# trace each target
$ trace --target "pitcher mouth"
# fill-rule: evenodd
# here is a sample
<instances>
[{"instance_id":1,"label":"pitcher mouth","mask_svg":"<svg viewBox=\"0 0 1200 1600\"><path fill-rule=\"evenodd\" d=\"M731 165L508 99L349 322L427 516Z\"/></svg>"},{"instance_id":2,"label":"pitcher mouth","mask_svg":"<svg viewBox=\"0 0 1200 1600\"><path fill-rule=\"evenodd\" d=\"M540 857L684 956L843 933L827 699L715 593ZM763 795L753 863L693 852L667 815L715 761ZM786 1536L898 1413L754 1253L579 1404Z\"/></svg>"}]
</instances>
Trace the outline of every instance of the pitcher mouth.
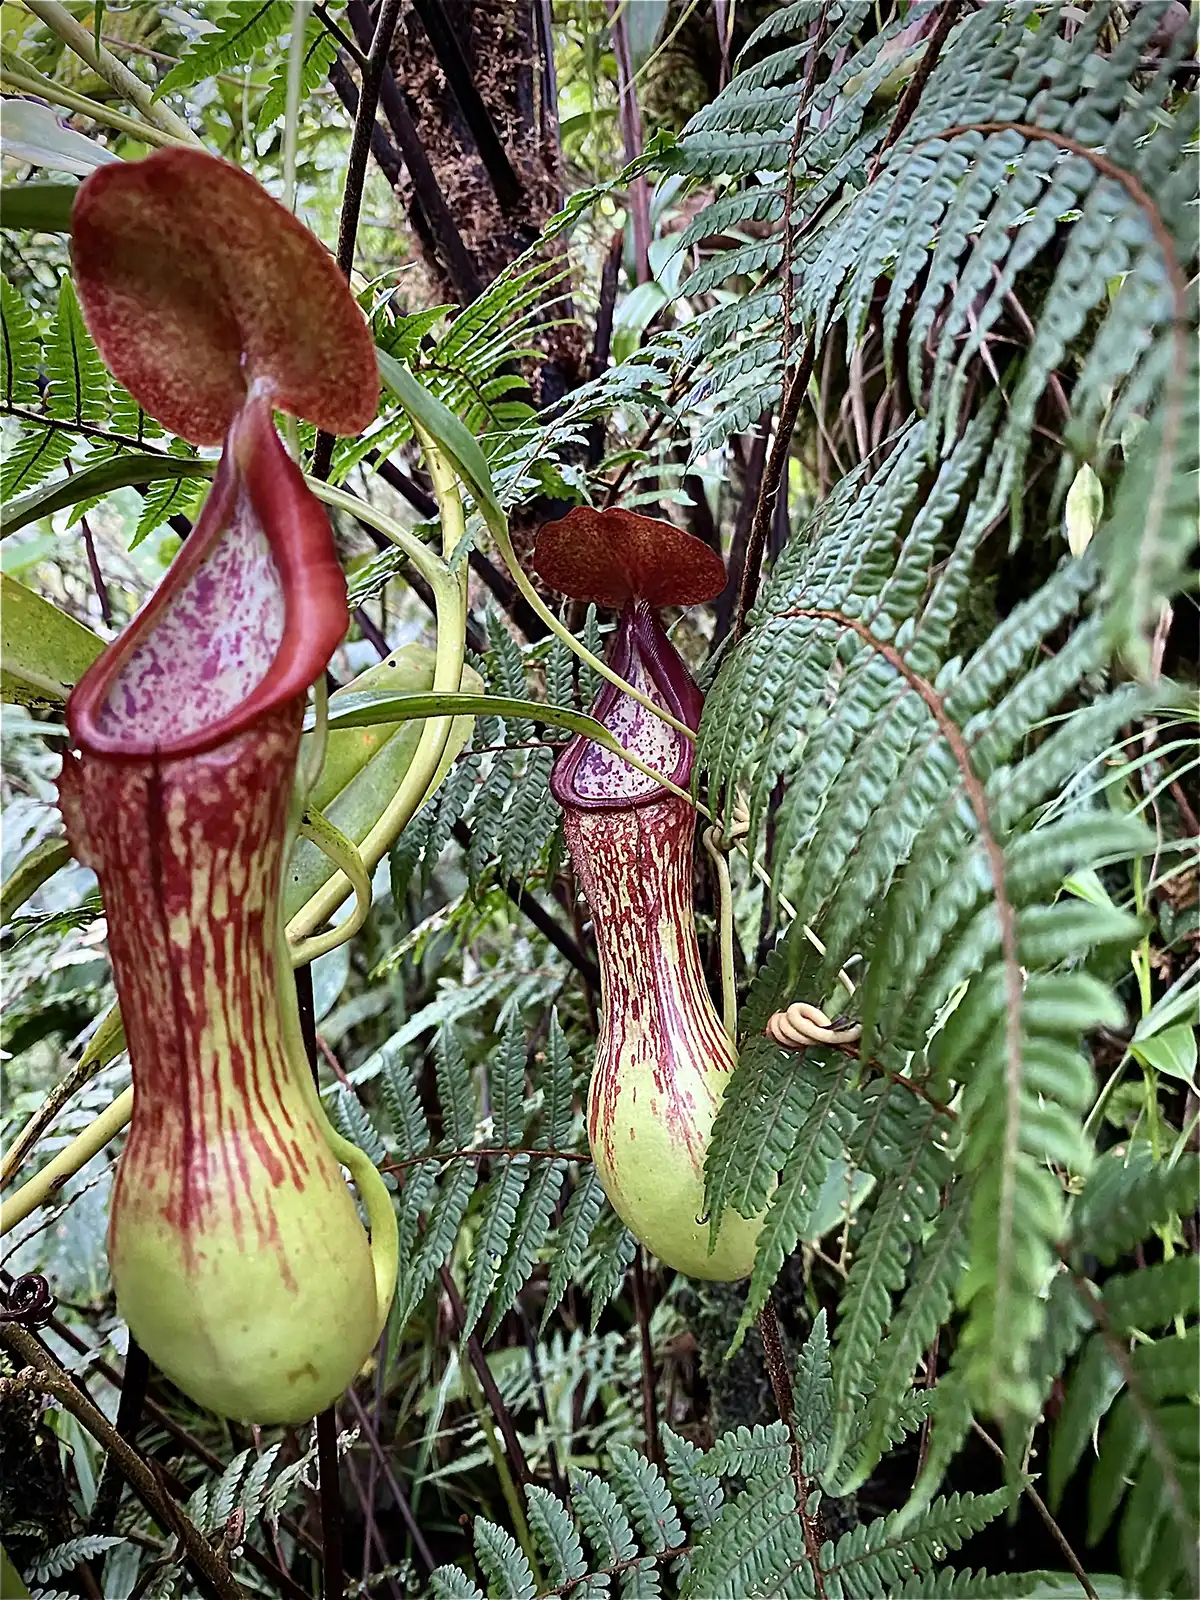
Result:
<instances>
[{"instance_id":1,"label":"pitcher mouth","mask_svg":"<svg viewBox=\"0 0 1200 1600\"><path fill-rule=\"evenodd\" d=\"M641 600L626 602L607 659L613 669L686 726L698 729L703 699L649 604ZM551 775L551 791L561 805L590 810L629 808L653 803L667 795L663 787L581 734L571 740L557 759ZM613 732L623 745L681 788L689 781L694 760L694 745L612 683L605 683L590 714Z\"/></svg>"},{"instance_id":2,"label":"pitcher mouth","mask_svg":"<svg viewBox=\"0 0 1200 1600\"><path fill-rule=\"evenodd\" d=\"M346 588L326 515L274 429L270 394L256 384L230 425L217 473L198 523L159 588L137 618L84 675L70 697L66 714L72 738L83 752L119 759L176 758L208 751L241 734L275 710L303 695L323 670L349 625ZM231 582L238 584L251 611L223 603Z\"/></svg>"}]
</instances>

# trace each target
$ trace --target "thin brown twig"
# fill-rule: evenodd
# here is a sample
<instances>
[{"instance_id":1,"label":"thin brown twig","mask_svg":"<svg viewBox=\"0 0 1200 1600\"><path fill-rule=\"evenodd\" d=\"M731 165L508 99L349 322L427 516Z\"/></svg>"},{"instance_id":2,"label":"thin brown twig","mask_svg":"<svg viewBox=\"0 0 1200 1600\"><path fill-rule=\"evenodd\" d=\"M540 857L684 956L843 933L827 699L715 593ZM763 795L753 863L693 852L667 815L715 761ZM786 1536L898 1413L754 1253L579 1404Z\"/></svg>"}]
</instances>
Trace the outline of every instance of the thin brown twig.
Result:
<instances>
[{"instance_id":1,"label":"thin brown twig","mask_svg":"<svg viewBox=\"0 0 1200 1600\"><path fill-rule=\"evenodd\" d=\"M532 1482L532 1476L511 1415L496 1383L478 1337L473 1332L466 1340L469 1358L502 1437L512 1470L519 1486ZM465 1307L449 1268L443 1265L440 1270L440 1278L459 1332L465 1327Z\"/></svg>"},{"instance_id":2,"label":"thin brown twig","mask_svg":"<svg viewBox=\"0 0 1200 1600\"><path fill-rule=\"evenodd\" d=\"M97 554L93 532L87 517L82 515L79 520L89 569L98 601L103 622L106 626L111 627L113 622L113 611L107 586Z\"/></svg>"},{"instance_id":3,"label":"thin brown twig","mask_svg":"<svg viewBox=\"0 0 1200 1600\"><path fill-rule=\"evenodd\" d=\"M366 70L368 65L367 59L355 40L343 30L340 26L329 14L327 5L320 0L313 7L314 13L328 33L345 51L361 72Z\"/></svg>"},{"instance_id":4,"label":"thin brown twig","mask_svg":"<svg viewBox=\"0 0 1200 1600\"><path fill-rule=\"evenodd\" d=\"M641 1391L646 1456L656 1465L662 1465L656 1413L654 1355L650 1324L649 1294L644 1262L644 1251L640 1243L635 1250L633 1265L633 1294L635 1313L638 1325L641 1357Z\"/></svg>"},{"instance_id":5,"label":"thin brown twig","mask_svg":"<svg viewBox=\"0 0 1200 1600\"><path fill-rule=\"evenodd\" d=\"M858 1060L863 1067L879 1074L921 1099L937 1113L951 1120L957 1120L957 1113L950 1107L932 1095L919 1080L908 1077L869 1058L864 1058L855 1044L832 1044L821 1047L839 1051Z\"/></svg>"},{"instance_id":6,"label":"thin brown twig","mask_svg":"<svg viewBox=\"0 0 1200 1600\"><path fill-rule=\"evenodd\" d=\"M873 181L887 151L895 145L915 113L923 90L936 64L948 35L955 23L962 6L962 0L942 0L937 22L921 60L898 104L887 135L876 154L868 176L868 182Z\"/></svg>"},{"instance_id":7,"label":"thin brown twig","mask_svg":"<svg viewBox=\"0 0 1200 1600\"><path fill-rule=\"evenodd\" d=\"M1078 1558L1049 1509L1027 1476L1022 1474L1022 1490L1029 1500L1059 1548L1077 1580L1089 1600L1099 1600L1098 1594ZM972 1418L971 1429L1001 1462L1007 1466L1007 1459L1004 1451L979 1423Z\"/></svg>"},{"instance_id":8,"label":"thin brown twig","mask_svg":"<svg viewBox=\"0 0 1200 1600\"><path fill-rule=\"evenodd\" d=\"M795 242L792 221L795 187L795 166L804 120L815 83L816 68L833 13L824 7L812 44L796 112L788 160L784 204L784 253L781 292L782 326L781 346L783 373L782 396L776 432L761 480L745 553L733 630L735 643L744 635L747 618L758 592L762 563L780 489L785 480L791 441L815 359L815 346L810 340L795 370L790 372L793 288L792 259Z\"/></svg>"},{"instance_id":9,"label":"thin brown twig","mask_svg":"<svg viewBox=\"0 0 1200 1600\"><path fill-rule=\"evenodd\" d=\"M316 1429L322 1552L321 1585L322 1600L342 1600L345 1593L345 1575L343 1559L343 1509L340 1481L338 1445L338 1426L335 1408L331 1406L317 1416Z\"/></svg>"},{"instance_id":10,"label":"thin brown twig","mask_svg":"<svg viewBox=\"0 0 1200 1600\"><path fill-rule=\"evenodd\" d=\"M747 546L733 634L736 642L744 633L749 612L757 596L763 558L777 498L785 476L792 436L815 360L815 348L811 340L785 389L775 434L762 479Z\"/></svg>"},{"instance_id":11,"label":"thin brown twig","mask_svg":"<svg viewBox=\"0 0 1200 1600\"><path fill-rule=\"evenodd\" d=\"M0 403L0 416L9 416L20 420L38 424L54 430L76 434L82 437L116 445L134 451L170 458L167 451L160 449L150 442L107 430L82 421L56 418L21 405ZM204 475L205 471L211 469L207 463L197 460L198 475Z\"/></svg>"},{"instance_id":12,"label":"thin brown twig","mask_svg":"<svg viewBox=\"0 0 1200 1600\"><path fill-rule=\"evenodd\" d=\"M597 1579L611 1578L640 1567L649 1559L656 1564L666 1563L686 1554L691 1546L686 1543L649 1553L649 1558L645 1555L639 1555L614 1563L610 1566L566 1580L556 1586L539 1591L540 1600L550 1600L551 1596L569 1595L578 1585Z\"/></svg>"},{"instance_id":13,"label":"thin brown twig","mask_svg":"<svg viewBox=\"0 0 1200 1600\"><path fill-rule=\"evenodd\" d=\"M5 1384L36 1389L54 1397L116 1462L131 1488L164 1530L177 1538L200 1587L220 1600L243 1600L243 1591L228 1566L174 1500L164 1491L154 1473L32 1334L14 1323L0 1324L0 1343L23 1364L23 1370Z\"/></svg>"},{"instance_id":14,"label":"thin brown twig","mask_svg":"<svg viewBox=\"0 0 1200 1600\"><path fill-rule=\"evenodd\" d=\"M825 1600L825 1585L820 1563L820 1553L823 1540L818 1518L809 1514L807 1507L808 1487L804 1471L803 1452L795 1427L793 1394L791 1380L779 1330L773 1299L769 1292L758 1318L767 1369L779 1412L791 1438L792 1474L796 1490L796 1508L801 1521L806 1554L812 1571L814 1590L817 1600Z\"/></svg>"},{"instance_id":15,"label":"thin brown twig","mask_svg":"<svg viewBox=\"0 0 1200 1600\"><path fill-rule=\"evenodd\" d=\"M347 1395L376 1464L385 1481L412 1540L414 1548L429 1574L437 1564L425 1540L407 1497L399 1484L360 1398L351 1388Z\"/></svg>"},{"instance_id":16,"label":"thin brown twig","mask_svg":"<svg viewBox=\"0 0 1200 1600\"><path fill-rule=\"evenodd\" d=\"M372 1551L376 1555L382 1568L390 1565L387 1549L375 1520L373 1490L365 1487L354 1460L352 1451L348 1451L343 1458L343 1466L359 1506L364 1528L364 1573L361 1581L364 1585L369 1581L372 1570ZM396 1591L394 1583L390 1586L394 1595Z\"/></svg>"},{"instance_id":17,"label":"thin brown twig","mask_svg":"<svg viewBox=\"0 0 1200 1600\"><path fill-rule=\"evenodd\" d=\"M795 169L800 139L813 88L817 65L832 16L831 8L825 7L814 32L796 110L788 157L785 187L783 225L784 240L783 277L781 288L782 320L782 365L785 375L790 365L792 312L794 288L793 283L792 260L794 244L792 214L795 197Z\"/></svg>"},{"instance_id":18,"label":"thin brown twig","mask_svg":"<svg viewBox=\"0 0 1200 1600\"><path fill-rule=\"evenodd\" d=\"M339 226L336 261L348 282L353 263L368 160L383 78L402 0L381 0L372 40L361 75L361 84L348 157ZM315 443L312 470L314 477L327 478L331 465L334 440L332 434L319 432Z\"/></svg>"},{"instance_id":19,"label":"thin brown twig","mask_svg":"<svg viewBox=\"0 0 1200 1600\"><path fill-rule=\"evenodd\" d=\"M126 1355L125 1380L121 1387L116 1420L116 1432L134 1449L145 1402L150 1369L149 1359L131 1334ZM106 1535L112 1532L120 1502L122 1473L114 1457L109 1455L106 1459L89 1520L88 1531L90 1535Z\"/></svg>"}]
</instances>

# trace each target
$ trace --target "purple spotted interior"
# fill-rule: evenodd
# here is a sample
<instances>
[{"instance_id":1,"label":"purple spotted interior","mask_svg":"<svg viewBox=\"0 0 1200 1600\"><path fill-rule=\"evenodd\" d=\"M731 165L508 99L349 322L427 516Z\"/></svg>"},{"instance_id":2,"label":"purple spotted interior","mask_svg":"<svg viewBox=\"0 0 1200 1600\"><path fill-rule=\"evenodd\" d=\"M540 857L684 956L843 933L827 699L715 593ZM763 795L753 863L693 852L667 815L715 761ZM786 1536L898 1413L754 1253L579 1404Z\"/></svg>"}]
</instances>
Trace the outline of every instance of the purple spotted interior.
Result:
<instances>
[{"instance_id":1,"label":"purple spotted interior","mask_svg":"<svg viewBox=\"0 0 1200 1600\"><path fill-rule=\"evenodd\" d=\"M684 737L627 695L619 693L602 718L604 724L623 746L656 771L673 774L683 755ZM573 775L573 788L577 798L594 801L629 802L661 792L659 784L613 753L589 741ZM640 652L635 649L631 667L623 675L656 704L669 708L664 697L648 670Z\"/></svg>"},{"instance_id":2,"label":"purple spotted interior","mask_svg":"<svg viewBox=\"0 0 1200 1600\"><path fill-rule=\"evenodd\" d=\"M239 488L230 522L203 562L164 609L114 679L99 716L99 732L108 737L127 737L168 745L216 723L243 703L266 675L281 645L285 621L284 595L275 561L244 486Z\"/></svg>"},{"instance_id":3,"label":"purple spotted interior","mask_svg":"<svg viewBox=\"0 0 1200 1600\"><path fill-rule=\"evenodd\" d=\"M625 606L608 658L613 669L658 705L693 729L699 724L703 698L651 609L642 602ZM561 804L591 809L642 805L662 797L661 785L614 754L580 735L570 741L556 762L550 783ZM684 736L614 685L604 684L591 713L628 750L648 766L680 785L687 783L693 759L693 746Z\"/></svg>"}]
</instances>

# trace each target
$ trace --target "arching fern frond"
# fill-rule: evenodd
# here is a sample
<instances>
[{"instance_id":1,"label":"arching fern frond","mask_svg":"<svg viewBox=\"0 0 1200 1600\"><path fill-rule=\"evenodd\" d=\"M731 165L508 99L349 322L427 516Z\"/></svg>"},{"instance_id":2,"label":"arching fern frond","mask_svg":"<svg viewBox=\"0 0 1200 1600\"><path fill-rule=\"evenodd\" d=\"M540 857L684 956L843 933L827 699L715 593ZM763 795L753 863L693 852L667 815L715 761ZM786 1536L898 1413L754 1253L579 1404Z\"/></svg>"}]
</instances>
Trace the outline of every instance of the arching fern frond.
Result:
<instances>
[{"instance_id":1,"label":"arching fern frond","mask_svg":"<svg viewBox=\"0 0 1200 1600\"><path fill-rule=\"evenodd\" d=\"M876 94L895 68L909 20L901 17L859 41L863 8L784 7L753 34L731 83L689 123L669 160L694 179L720 177L731 185L680 235L690 251L719 236L731 241L706 251L679 291L693 296L740 273L752 280L746 294L701 315L689 330L694 392L720 387L752 348L760 393L779 394L787 350L840 343L847 356L871 334L889 383L904 381L913 404L929 413L929 454L951 451L981 387L1000 386L1008 400L993 452L994 484L1020 533L1025 465L1044 404L1055 404L1071 450L1061 458L1052 503L1059 504L1079 460L1130 478L1142 453L1147 459L1141 494L1111 520L1106 548L1116 635L1132 650L1184 573L1195 520L1174 489L1196 468L1194 297L1186 286L1194 258L1194 97L1171 107L1173 67L1189 45L1184 33L1148 73L1144 57L1160 17L1153 5L1119 19L1116 7L1090 6L1085 25L1067 30L1028 6L976 8L955 22L907 123L889 148ZM710 451L747 422L734 411L701 434L695 448ZM774 229L743 242L736 227L749 220ZM1151 421L1143 441L1132 442L1128 419ZM778 311L788 304L792 326L780 330ZM868 442L860 429L854 453L862 459Z\"/></svg>"},{"instance_id":2,"label":"arching fern frond","mask_svg":"<svg viewBox=\"0 0 1200 1600\"><path fill-rule=\"evenodd\" d=\"M816 1480L829 1446L831 1382L824 1314L820 1314L796 1363L793 1422L731 1429L705 1453L664 1426L661 1432L668 1474L627 1446L614 1446L604 1475L584 1470L573 1475L571 1505L537 1485L525 1489L531 1530L547 1577L539 1587L514 1542L494 1525L476 1519L475 1553L493 1596L607 1593L614 1577L623 1595L658 1596L665 1572L673 1572L680 1600L707 1600L713 1596L860 1595L866 1597L893 1593L915 1571L933 1580L943 1559L1011 1503L1009 1490L981 1496L957 1495L930 1504L919 1518L903 1527L895 1513L859 1526L834 1543L820 1538L818 1514L821 1496ZM441 1568L433 1576L434 1595L455 1597L479 1593L459 1569Z\"/></svg>"},{"instance_id":3,"label":"arching fern frond","mask_svg":"<svg viewBox=\"0 0 1200 1600\"><path fill-rule=\"evenodd\" d=\"M725 657L706 704L698 751L715 795L749 794L753 824L780 783L769 869L828 946L814 985L818 997L853 952L869 958L860 993L865 1061L922 1049L932 1029L931 1060L941 1078L965 1088L957 1169L971 1181L970 1277L961 1285L939 1278L936 1299L952 1288L970 1312L956 1351L974 1394L1000 1411L1029 1416L1036 1404L1026 1362L1044 1321L1042 1294L1063 1229L1064 1199L1053 1169L1085 1174L1090 1160L1081 1122L1092 1095L1092 1076L1077 1047L1082 1013L1118 1026L1121 1013L1101 986L1062 970L1096 946L1131 940L1137 925L1124 914L1072 900L1049 904L1072 870L1146 848L1141 823L1082 812L1039 823L1036 809L1075 768L1094 757L1137 702L1137 691L1095 696L1085 684L1108 658L1101 621L1079 623L1059 650L1042 658L1037 647L1096 595L1100 579L1093 559L1069 560L964 660L951 653L976 554L995 503L984 485L963 505L994 412L986 407L930 481L926 422L910 425L877 475L835 492L783 552L742 642ZM832 1161L857 1117L852 1100L822 1106L820 1054L790 1068L758 1040L747 1047L713 1134L709 1195L753 1215L778 1170L750 1298L756 1308L804 1222L802 1197L812 1195L809 1153ZM860 1303L855 1286L873 1281L865 1254L853 1264L842 1336L854 1354L839 1374L847 1407L906 1272L892 1243L880 1255L881 1279ZM872 1217L903 1216L906 1252L932 1217L944 1178L924 1172L925 1209L914 1204L894 1171L883 1176ZM1070 696L1092 701L1039 745L1030 737ZM747 1134L740 1121L764 1087L767 1113L785 1130L777 1139L760 1117ZM939 546L949 552L931 585L925 578ZM846 1059L833 1069L849 1088Z\"/></svg>"},{"instance_id":4,"label":"arching fern frond","mask_svg":"<svg viewBox=\"0 0 1200 1600\"><path fill-rule=\"evenodd\" d=\"M343 1085L334 1094L331 1111L341 1131L367 1153L397 1187L400 1275L397 1299L401 1324L413 1314L440 1268L450 1260L466 1223L474 1242L467 1273L464 1337L475 1329L490 1306L486 1335L492 1336L542 1262L549 1262L549 1283L542 1324L545 1328L570 1281L588 1290L592 1300L593 1326L622 1283L633 1256L633 1240L608 1206L590 1162L575 1101L575 1069L556 1016L552 1011L546 1042L530 1081L525 1033L514 1011L488 1062L490 1116L480 1116L478 1086L454 1027L441 1028L435 1046L435 1075L441 1139L434 1138L413 1062L405 1058L403 1046L388 1042L355 1075L378 1086L378 1117L372 1118L352 1090ZM553 1219L572 1169L578 1174L557 1227Z\"/></svg>"}]
</instances>

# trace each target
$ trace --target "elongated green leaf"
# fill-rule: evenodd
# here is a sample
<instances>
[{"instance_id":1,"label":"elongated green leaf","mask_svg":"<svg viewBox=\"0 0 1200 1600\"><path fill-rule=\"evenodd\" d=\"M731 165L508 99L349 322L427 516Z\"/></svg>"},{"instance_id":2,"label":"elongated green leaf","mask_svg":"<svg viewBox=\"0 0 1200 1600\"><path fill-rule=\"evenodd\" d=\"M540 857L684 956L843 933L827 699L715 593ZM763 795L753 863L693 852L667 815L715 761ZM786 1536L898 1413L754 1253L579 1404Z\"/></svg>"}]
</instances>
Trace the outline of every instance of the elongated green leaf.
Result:
<instances>
[{"instance_id":1,"label":"elongated green leaf","mask_svg":"<svg viewBox=\"0 0 1200 1600\"><path fill-rule=\"evenodd\" d=\"M0 699L33 707L55 706L64 701L69 690L105 646L90 630L29 589L7 575L0 575L0 600L3 616L2 667L0 671Z\"/></svg>"},{"instance_id":2,"label":"elongated green leaf","mask_svg":"<svg viewBox=\"0 0 1200 1600\"><path fill-rule=\"evenodd\" d=\"M6 154L35 166L84 177L98 167L119 160L116 155L95 141L61 123L51 107L23 98L10 98L5 103L4 141Z\"/></svg>"},{"instance_id":3,"label":"elongated green leaf","mask_svg":"<svg viewBox=\"0 0 1200 1600\"><path fill-rule=\"evenodd\" d=\"M581 734L651 776L658 776L625 749L603 725L591 717L565 708L523 699L459 693L424 693L407 695L365 691L340 695L337 709L330 708L329 730L443 716L487 716L531 718L550 725L564 727ZM305 727L312 727L311 713Z\"/></svg>"},{"instance_id":4,"label":"elongated green leaf","mask_svg":"<svg viewBox=\"0 0 1200 1600\"><path fill-rule=\"evenodd\" d=\"M507 521L496 497L489 468L479 444L460 419L438 400L399 361L379 349L377 355L381 376L409 414L446 452L470 489L485 520L494 531L497 525L507 534Z\"/></svg>"},{"instance_id":5,"label":"elongated green leaf","mask_svg":"<svg viewBox=\"0 0 1200 1600\"><path fill-rule=\"evenodd\" d=\"M42 232L69 232L71 224L71 210L77 186L73 184L42 183L4 184L0 190L0 227L9 230L26 230Z\"/></svg>"},{"instance_id":6,"label":"elongated green leaf","mask_svg":"<svg viewBox=\"0 0 1200 1600\"><path fill-rule=\"evenodd\" d=\"M7 503L0 512L0 538L6 537L33 522L79 503L111 492L119 488L166 479L211 477L216 467L216 462L148 453L132 453L113 457L82 469L71 476L40 487Z\"/></svg>"},{"instance_id":7,"label":"elongated green leaf","mask_svg":"<svg viewBox=\"0 0 1200 1600\"><path fill-rule=\"evenodd\" d=\"M64 838L55 837L44 840L27 853L4 881L0 896L0 923L7 923L12 917L44 883L71 858L70 847Z\"/></svg>"}]
</instances>

